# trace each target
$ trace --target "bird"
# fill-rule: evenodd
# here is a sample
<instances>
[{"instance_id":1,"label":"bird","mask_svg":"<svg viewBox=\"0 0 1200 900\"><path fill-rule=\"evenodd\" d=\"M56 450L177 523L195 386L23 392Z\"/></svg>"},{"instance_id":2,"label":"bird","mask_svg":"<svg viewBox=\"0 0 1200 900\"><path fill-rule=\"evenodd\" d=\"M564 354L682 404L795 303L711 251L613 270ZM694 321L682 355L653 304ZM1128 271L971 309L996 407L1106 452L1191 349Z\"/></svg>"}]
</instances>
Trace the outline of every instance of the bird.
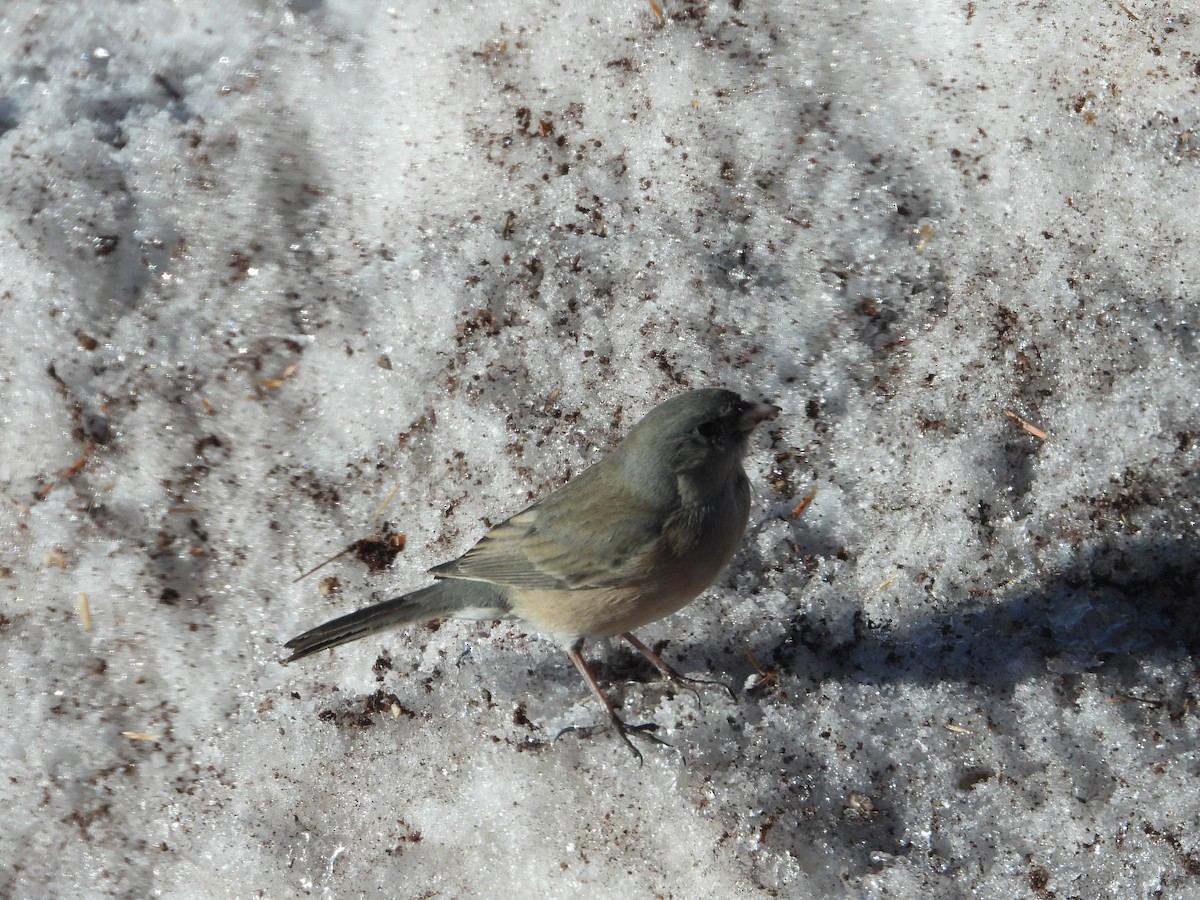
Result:
<instances>
[{"instance_id":1,"label":"bird","mask_svg":"<svg viewBox=\"0 0 1200 900\"><path fill-rule=\"evenodd\" d=\"M649 411L629 432L614 451L542 499L494 527L461 557L429 569L433 584L331 620L287 641L287 663L385 630L448 617L471 619L520 619L556 637L602 707L611 726L641 764L642 758L629 735L665 743L647 732L656 726L625 724L582 653L585 640L621 636L672 682L686 680L634 635L632 630L678 611L707 589L730 561L742 539L749 518L751 490L743 465L755 427L778 416L782 409L770 403L746 401L733 391L706 387L672 396Z\"/></svg>"}]
</instances>

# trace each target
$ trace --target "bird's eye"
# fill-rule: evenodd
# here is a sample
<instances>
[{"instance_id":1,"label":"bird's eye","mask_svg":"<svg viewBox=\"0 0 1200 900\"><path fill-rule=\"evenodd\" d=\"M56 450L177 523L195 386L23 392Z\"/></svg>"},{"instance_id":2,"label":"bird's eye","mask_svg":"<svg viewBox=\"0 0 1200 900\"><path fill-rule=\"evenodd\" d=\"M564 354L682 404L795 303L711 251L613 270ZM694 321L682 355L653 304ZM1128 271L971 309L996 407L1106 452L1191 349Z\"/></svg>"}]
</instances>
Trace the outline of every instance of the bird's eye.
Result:
<instances>
[{"instance_id":1,"label":"bird's eye","mask_svg":"<svg viewBox=\"0 0 1200 900\"><path fill-rule=\"evenodd\" d=\"M723 427L719 421L714 420L701 423L697 428L697 433L701 436L707 439L712 439L720 435L723 431Z\"/></svg>"}]
</instances>

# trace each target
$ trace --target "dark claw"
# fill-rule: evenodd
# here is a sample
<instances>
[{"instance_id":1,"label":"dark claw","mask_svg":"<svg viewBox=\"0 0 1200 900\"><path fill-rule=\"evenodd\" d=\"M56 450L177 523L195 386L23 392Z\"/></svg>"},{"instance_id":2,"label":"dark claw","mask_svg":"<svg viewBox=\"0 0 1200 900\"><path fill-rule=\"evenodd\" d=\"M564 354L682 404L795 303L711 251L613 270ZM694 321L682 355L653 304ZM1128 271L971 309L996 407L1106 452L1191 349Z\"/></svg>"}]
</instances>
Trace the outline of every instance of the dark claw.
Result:
<instances>
[{"instance_id":1,"label":"dark claw","mask_svg":"<svg viewBox=\"0 0 1200 900\"><path fill-rule=\"evenodd\" d=\"M736 702L736 694L730 685L721 681L696 679L676 674L672 676L664 676L660 681L651 683L630 681L624 683L622 687L639 686L646 690L657 690L666 691L672 688L690 693L696 700L698 709L703 709L699 688L714 688L721 689L728 693L732 701Z\"/></svg>"},{"instance_id":2,"label":"dark claw","mask_svg":"<svg viewBox=\"0 0 1200 900\"><path fill-rule=\"evenodd\" d=\"M661 727L656 723L650 722L633 725L628 725L614 715L610 719L609 724L603 724L587 726L568 726L559 731L554 740L555 742L565 734L570 733L579 734L585 737L589 737L611 726L616 730L620 738L629 749L637 760L640 768L644 762L643 755L634 745L630 739L630 734L672 749L672 745L651 733Z\"/></svg>"},{"instance_id":3,"label":"dark claw","mask_svg":"<svg viewBox=\"0 0 1200 900\"><path fill-rule=\"evenodd\" d=\"M732 702L737 702L736 694L732 686L724 681L695 679L683 677L685 683L696 685L722 689L727 692Z\"/></svg>"},{"instance_id":4,"label":"dark claw","mask_svg":"<svg viewBox=\"0 0 1200 900\"><path fill-rule=\"evenodd\" d=\"M724 682L689 678L682 675L669 665L662 658L643 643L631 632L627 632L620 635L627 641L640 653L648 659L659 671L665 680L679 686L686 684L718 686L724 688L729 694L732 701L736 702L736 696L732 687ZM692 689L699 706L700 704L698 692Z\"/></svg>"}]
</instances>

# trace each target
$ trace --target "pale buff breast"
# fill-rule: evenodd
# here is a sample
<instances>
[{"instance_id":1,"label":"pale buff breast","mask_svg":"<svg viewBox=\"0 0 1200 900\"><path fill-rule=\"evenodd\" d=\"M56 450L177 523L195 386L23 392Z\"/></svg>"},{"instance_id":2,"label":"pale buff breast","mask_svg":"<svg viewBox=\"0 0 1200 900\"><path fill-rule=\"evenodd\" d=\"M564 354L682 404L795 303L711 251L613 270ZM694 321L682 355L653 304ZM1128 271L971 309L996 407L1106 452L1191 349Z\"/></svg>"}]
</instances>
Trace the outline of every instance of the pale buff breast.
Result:
<instances>
[{"instance_id":1,"label":"pale buff breast","mask_svg":"<svg viewBox=\"0 0 1200 900\"><path fill-rule=\"evenodd\" d=\"M516 589L509 594L514 613L541 629L564 636L602 637L620 634L676 612L697 597L716 579L733 555L743 535L749 511L749 487L743 476L711 506L672 518L665 529L663 538L638 562L637 573L626 585L568 590Z\"/></svg>"}]
</instances>

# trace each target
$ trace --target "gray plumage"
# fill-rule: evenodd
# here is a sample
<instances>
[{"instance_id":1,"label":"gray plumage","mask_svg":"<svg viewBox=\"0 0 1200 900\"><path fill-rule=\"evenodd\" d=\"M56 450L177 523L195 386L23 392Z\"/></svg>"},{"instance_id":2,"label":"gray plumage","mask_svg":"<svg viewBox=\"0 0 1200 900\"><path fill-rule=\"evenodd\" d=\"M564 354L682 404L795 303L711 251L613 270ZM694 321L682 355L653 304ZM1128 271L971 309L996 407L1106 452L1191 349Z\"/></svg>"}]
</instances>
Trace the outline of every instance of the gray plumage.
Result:
<instances>
[{"instance_id":1,"label":"gray plumage","mask_svg":"<svg viewBox=\"0 0 1200 900\"><path fill-rule=\"evenodd\" d=\"M288 662L383 630L444 617L489 618L518 617L559 636L624 737L625 730L579 652L583 638L622 634L667 674L673 671L629 634L630 630L679 610L709 586L731 558L742 537L749 516L750 488L742 464L754 426L780 412L766 403L747 403L730 390L704 389L675 396L648 412L613 453L540 501L495 527L462 557L430 569L435 584L322 624L288 642Z\"/></svg>"}]
</instances>

